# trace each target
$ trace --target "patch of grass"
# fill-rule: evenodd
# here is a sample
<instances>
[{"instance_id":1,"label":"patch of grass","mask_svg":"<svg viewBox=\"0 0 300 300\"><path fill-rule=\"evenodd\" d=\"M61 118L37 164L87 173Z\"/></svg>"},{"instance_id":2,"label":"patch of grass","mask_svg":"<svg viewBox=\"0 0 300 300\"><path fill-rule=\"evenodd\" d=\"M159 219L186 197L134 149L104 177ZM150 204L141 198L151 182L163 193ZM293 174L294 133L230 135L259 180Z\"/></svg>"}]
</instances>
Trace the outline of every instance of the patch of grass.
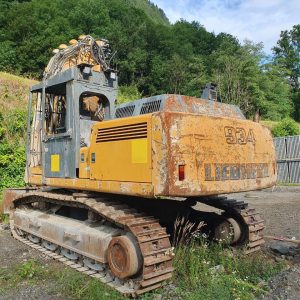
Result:
<instances>
[{"instance_id":1,"label":"patch of grass","mask_svg":"<svg viewBox=\"0 0 300 300\"><path fill-rule=\"evenodd\" d=\"M55 292L59 292L69 298L74 299L87 299L91 300L95 299L106 300L112 299L117 300L127 299L114 290L97 280L59 264L51 264L47 265L35 260L30 260L11 268L0 268L0 292L3 294L10 293L14 290L16 290L21 286L29 285L44 288L46 282L53 282L55 287Z\"/></svg>"},{"instance_id":2,"label":"patch of grass","mask_svg":"<svg viewBox=\"0 0 300 300\"><path fill-rule=\"evenodd\" d=\"M285 186L296 187L300 186L300 183L290 183L278 182L277 185L280 186Z\"/></svg>"},{"instance_id":3,"label":"patch of grass","mask_svg":"<svg viewBox=\"0 0 300 300\"><path fill-rule=\"evenodd\" d=\"M42 269L40 265L34 260L30 260L11 268L0 268L0 285L2 289L8 292L18 287L21 283L26 284L31 284L38 283L37 279L43 275Z\"/></svg>"},{"instance_id":4,"label":"patch of grass","mask_svg":"<svg viewBox=\"0 0 300 300\"><path fill-rule=\"evenodd\" d=\"M38 273L40 273L40 269L38 265L35 261L31 259L30 261L25 262L19 266L18 270L18 274L21 278L26 279L32 278L38 276Z\"/></svg>"},{"instance_id":5,"label":"patch of grass","mask_svg":"<svg viewBox=\"0 0 300 300\"><path fill-rule=\"evenodd\" d=\"M0 72L0 105L1 111L9 111L14 108L18 107L22 109L26 109L27 101L29 93L29 89L33 84L37 83L37 81L18 76L3 72Z\"/></svg>"},{"instance_id":6,"label":"patch of grass","mask_svg":"<svg viewBox=\"0 0 300 300\"><path fill-rule=\"evenodd\" d=\"M7 224L9 223L9 216L6 214L0 214L0 224L1 222ZM1 202L0 205L1 207Z\"/></svg>"},{"instance_id":7,"label":"patch of grass","mask_svg":"<svg viewBox=\"0 0 300 300\"><path fill-rule=\"evenodd\" d=\"M174 264L176 269L174 278L171 280L172 287L171 291L166 288L145 294L138 298L141 300L152 300L159 295L163 295L167 299L171 299L177 296L189 300L231 299L250 300L267 291L266 282L283 268L284 264L275 262L262 253L247 256L241 252L234 253L229 249L223 249L222 246L216 244L208 245L205 240L195 240L188 246L179 246L176 251L175 261ZM20 286L28 285L35 286L39 288L48 288L46 283L52 282L56 292L58 292L70 299L96 300L121 300L128 299L120 294L116 291L97 280L91 278L72 269L67 268L60 264L53 264L45 265L40 262L34 260L30 260L10 269L0 269L0 292L4 293L16 289ZM214 266L219 266L218 271L215 270Z\"/></svg>"},{"instance_id":8,"label":"patch of grass","mask_svg":"<svg viewBox=\"0 0 300 300\"><path fill-rule=\"evenodd\" d=\"M64 285L64 289L67 294L71 296L72 299L86 299L92 300L94 299L105 300L114 299L112 300L124 299L128 299L121 295L116 291L105 285L98 280L88 277L76 271L75 271L68 268L61 271L57 274L58 282Z\"/></svg>"},{"instance_id":9,"label":"patch of grass","mask_svg":"<svg viewBox=\"0 0 300 300\"><path fill-rule=\"evenodd\" d=\"M283 268L282 264L271 261L263 253L247 256L241 252L233 253L232 250L224 249L218 244L209 245L203 241L194 241L192 245L188 246L182 246L177 249L175 259L176 275L175 280L178 290L178 295L184 295L184 299L229 299L253 299L266 291L266 282ZM214 271L214 266L219 266L219 271Z\"/></svg>"},{"instance_id":10,"label":"patch of grass","mask_svg":"<svg viewBox=\"0 0 300 300\"><path fill-rule=\"evenodd\" d=\"M262 124L269 128L272 131L275 126L278 125L279 121L263 120L262 119L261 124ZM297 124L300 130L300 124L298 121Z\"/></svg>"}]
</instances>

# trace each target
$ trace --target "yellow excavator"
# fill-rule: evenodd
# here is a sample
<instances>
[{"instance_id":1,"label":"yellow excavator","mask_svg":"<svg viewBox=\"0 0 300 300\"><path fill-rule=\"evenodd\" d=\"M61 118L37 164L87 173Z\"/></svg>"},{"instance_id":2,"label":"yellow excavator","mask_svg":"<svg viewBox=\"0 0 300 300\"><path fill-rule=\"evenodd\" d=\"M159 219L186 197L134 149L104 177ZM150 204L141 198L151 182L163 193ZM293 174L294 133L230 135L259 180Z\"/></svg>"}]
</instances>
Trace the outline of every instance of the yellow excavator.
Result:
<instances>
[{"instance_id":1,"label":"yellow excavator","mask_svg":"<svg viewBox=\"0 0 300 300\"><path fill-rule=\"evenodd\" d=\"M265 226L261 216L243 202L227 198L224 194L263 189L274 185L276 181L276 163L272 137L268 129L261 124L247 120L238 107L217 101L216 92L213 86L208 87L201 98L167 94L145 98L117 105L117 73L111 66L112 55L108 40L95 39L90 36L80 36L78 40L71 40L69 45L59 45L45 70L42 82L31 87L28 108L26 187L21 189L8 189L4 196L5 210L10 212L10 226L12 234L15 238L81 272L99 279L123 294L135 296L159 287L172 276L173 247L182 229L177 225L185 226L183 220L197 229L202 221L206 224L203 228L212 239L225 240L232 246L241 247L248 253L258 250L263 243L262 232ZM210 206L217 211L202 211L198 209L200 203Z\"/></svg>"}]
</instances>

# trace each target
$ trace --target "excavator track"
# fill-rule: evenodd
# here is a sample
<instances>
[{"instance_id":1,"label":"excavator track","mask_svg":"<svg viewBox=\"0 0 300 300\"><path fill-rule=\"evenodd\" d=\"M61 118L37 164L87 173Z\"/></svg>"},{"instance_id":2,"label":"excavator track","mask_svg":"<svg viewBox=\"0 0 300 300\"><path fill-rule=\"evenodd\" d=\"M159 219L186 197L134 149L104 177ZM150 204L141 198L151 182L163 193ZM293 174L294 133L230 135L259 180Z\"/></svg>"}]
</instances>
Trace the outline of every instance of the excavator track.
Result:
<instances>
[{"instance_id":1,"label":"excavator track","mask_svg":"<svg viewBox=\"0 0 300 300\"><path fill-rule=\"evenodd\" d=\"M201 199L200 203L201 202L215 208L220 209L224 211L222 215L225 217L232 217L238 220L240 224L242 224L243 246L246 254L258 251L262 248L261 247L265 242L263 238L263 231L265 228L265 223L263 219L259 213L253 208L249 208L247 203L243 201L238 201L234 199L229 199L226 197L222 197L212 197Z\"/></svg>"},{"instance_id":2,"label":"excavator track","mask_svg":"<svg viewBox=\"0 0 300 300\"><path fill-rule=\"evenodd\" d=\"M96 271L85 266L78 261L70 259L61 254L61 247L57 247L55 251L51 251L45 248L41 242L39 243L32 241L32 234L17 227L12 216L11 223L11 229L13 237L27 245L85 274L98 279L125 295L137 296L144 293L162 286L166 280L170 279L174 270L172 266L172 261L174 256L166 229L159 224L158 220L140 213L136 210L120 202L102 198L82 196L84 194L62 194L51 192L34 191L23 194L15 198L13 202L14 209L28 206L32 203L49 203L57 205L62 205L85 208L97 214L102 218L114 225L130 233L135 239L139 247L142 257L142 267L140 273L135 278L121 279L113 275L107 263L102 270ZM27 238L30 234L31 240Z\"/></svg>"}]
</instances>

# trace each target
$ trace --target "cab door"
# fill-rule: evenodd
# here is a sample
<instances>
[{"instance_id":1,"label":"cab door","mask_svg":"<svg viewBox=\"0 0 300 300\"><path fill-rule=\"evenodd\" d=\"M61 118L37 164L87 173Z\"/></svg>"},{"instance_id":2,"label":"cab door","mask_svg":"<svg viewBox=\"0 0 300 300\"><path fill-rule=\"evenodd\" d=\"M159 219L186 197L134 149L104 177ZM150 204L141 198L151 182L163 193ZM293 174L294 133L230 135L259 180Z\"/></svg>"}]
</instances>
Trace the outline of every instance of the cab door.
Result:
<instances>
[{"instance_id":1,"label":"cab door","mask_svg":"<svg viewBox=\"0 0 300 300\"><path fill-rule=\"evenodd\" d=\"M44 108L44 137L43 141L44 165L44 177L55 178L76 178L76 153L74 149L76 149L74 135L73 124L71 116L73 115L73 111L72 100L65 91L68 89L60 89L52 87L45 90L45 94L44 99L45 103Z\"/></svg>"}]
</instances>

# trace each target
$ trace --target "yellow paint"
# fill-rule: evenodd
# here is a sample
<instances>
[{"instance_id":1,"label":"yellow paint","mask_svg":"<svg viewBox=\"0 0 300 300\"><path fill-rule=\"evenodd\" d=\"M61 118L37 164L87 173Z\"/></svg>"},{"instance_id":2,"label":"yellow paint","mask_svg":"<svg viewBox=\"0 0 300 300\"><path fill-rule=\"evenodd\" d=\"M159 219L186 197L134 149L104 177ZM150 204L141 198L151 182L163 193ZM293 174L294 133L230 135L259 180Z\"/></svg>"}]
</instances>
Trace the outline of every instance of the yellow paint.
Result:
<instances>
[{"instance_id":1,"label":"yellow paint","mask_svg":"<svg viewBox=\"0 0 300 300\"><path fill-rule=\"evenodd\" d=\"M90 178L90 173L89 152L89 148L87 147L82 147L80 150L80 155L79 172L79 178Z\"/></svg>"},{"instance_id":2,"label":"yellow paint","mask_svg":"<svg viewBox=\"0 0 300 300\"><path fill-rule=\"evenodd\" d=\"M33 174L40 175L42 174L42 167L40 166L37 166L30 168L30 172Z\"/></svg>"},{"instance_id":3,"label":"yellow paint","mask_svg":"<svg viewBox=\"0 0 300 300\"><path fill-rule=\"evenodd\" d=\"M276 160L272 137L268 129L261 125L247 120L182 113L168 112L160 112L158 113L118 119L97 123L93 126L90 148L80 148L80 153L84 153L85 161L79 164L79 178L46 178L44 183L49 186L90 191L149 197L162 196L192 196L211 195L260 189L274 185L276 181ZM228 177L228 173L231 167L238 164L253 165L267 164L268 176L244 179ZM215 164L224 165L226 173L221 180L216 180ZM29 184L42 185L42 176L31 174ZM178 165L185 164L185 180L181 181L178 178ZM54 163L51 168L59 166L59 157L54 155ZM211 166L211 180L207 175L205 165ZM95 156L95 163L91 162L91 155ZM90 166L90 174L86 172Z\"/></svg>"},{"instance_id":4,"label":"yellow paint","mask_svg":"<svg viewBox=\"0 0 300 300\"><path fill-rule=\"evenodd\" d=\"M152 182L151 149L151 115L143 115L134 117L117 119L96 123L93 127L90 149L90 179L107 181L148 182ZM97 135L98 131L103 133L103 140L97 142ZM92 154L96 157L94 164L91 159ZM147 139L142 133L147 134Z\"/></svg>"},{"instance_id":5,"label":"yellow paint","mask_svg":"<svg viewBox=\"0 0 300 300\"><path fill-rule=\"evenodd\" d=\"M28 183L32 185L36 185L38 186L42 185L42 176L40 175L31 175L28 180Z\"/></svg>"},{"instance_id":6,"label":"yellow paint","mask_svg":"<svg viewBox=\"0 0 300 300\"><path fill-rule=\"evenodd\" d=\"M137 164L146 164L148 160L148 140L146 139L137 139L131 141L131 159L132 163Z\"/></svg>"},{"instance_id":7,"label":"yellow paint","mask_svg":"<svg viewBox=\"0 0 300 300\"><path fill-rule=\"evenodd\" d=\"M103 181L86 179L52 178L46 178L46 185L56 187L63 187L71 189L83 190L98 191L96 192L111 193L129 195L143 196L148 197L154 197L153 191L153 187L151 183L126 182L110 181Z\"/></svg>"},{"instance_id":8,"label":"yellow paint","mask_svg":"<svg viewBox=\"0 0 300 300\"><path fill-rule=\"evenodd\" d=\"M51 155L51 172L60 172L60 155L58 154L53 154L55 155Z\"/></svg>"},{"instance_id":9,"label":"yellow paint","mask_svg":"<svg viewBox=\"0 0 300 300\"><path fill-rule=\"evenodd\" d=\"M248 120L228 118L182 113L170 113L158 114L152 117L161 119L162 129L161 134L157 134L153 145L153 182L156 195L160 194L172 196L192 196L218 194L261 189L274 185L276 181L276 173L273 166L276 160L272 137L268 129L260 124ZM218 180L214 173L212 180L207 179L207 175L205 171L205 164L209 164L214 169L216 164L228 166L223 168L229 172L231 166L242 165L266 165L268 176L255 176L255 178L242 178L230 179L231 177L225 174L226 179ZM178 173L178 167L181 163L185 165L185 180L179 182ZM225 129L229 127L235 128L231 137ZM160 122L153 120L153 124Z\"/></svg>"}]
</instances>

